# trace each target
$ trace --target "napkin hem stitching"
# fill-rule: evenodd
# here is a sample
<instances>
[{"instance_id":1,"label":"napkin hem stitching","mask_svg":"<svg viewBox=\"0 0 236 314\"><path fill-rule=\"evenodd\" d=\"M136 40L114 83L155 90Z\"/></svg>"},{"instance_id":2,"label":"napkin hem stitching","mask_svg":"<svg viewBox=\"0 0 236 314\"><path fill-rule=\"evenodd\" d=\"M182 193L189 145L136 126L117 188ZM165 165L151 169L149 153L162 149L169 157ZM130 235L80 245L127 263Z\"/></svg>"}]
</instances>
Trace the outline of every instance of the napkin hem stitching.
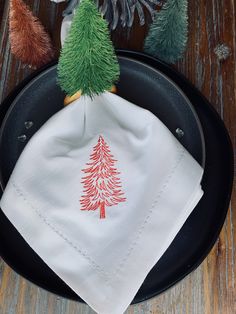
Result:
<instances>
[{"instance_id":1,"label":"napkin hem stitching","mask_svg":"<svg viewBox=\"0 0 236 314\"><path fill-rule=\"evenodd\" d=\"M89 255L79 248L60 231L48 221L46 217L35 207L29 201L25 196L22 191L13 180L11 183L14 189L18 195L20 197L30 206L42 221L44 223L52 230L57 234L70 246L86 259L93 268L101 275L103 279L107 282L109 281L110 277L107 273L105 273L103 269L93 261Z\"/></svg>"},{"instance_id":2,"label":"napkin hem stitching","mask_svg":"<svg viewBox=\"0 0 236 314\"><path fill-rule=\"evenodd\" d=\"M161 197L161 196L166 189L168 185L169 182L173 176L176 170L183 158L186 152L184 148L180 146L179 145L179 150L178 154L179 156L176 162L173 167L159 191L158 195L155 198L150 208L149 209L147 214L143 222L138 229L135 237L126 254L121 261L118 266L114 271L113 276L118 276L119 271L123 269L124 265L134 249L137 245L140 238L143 232L146 225L149 221L153 212L154 207L157 205Z\"/></svg>"}]
</instances>

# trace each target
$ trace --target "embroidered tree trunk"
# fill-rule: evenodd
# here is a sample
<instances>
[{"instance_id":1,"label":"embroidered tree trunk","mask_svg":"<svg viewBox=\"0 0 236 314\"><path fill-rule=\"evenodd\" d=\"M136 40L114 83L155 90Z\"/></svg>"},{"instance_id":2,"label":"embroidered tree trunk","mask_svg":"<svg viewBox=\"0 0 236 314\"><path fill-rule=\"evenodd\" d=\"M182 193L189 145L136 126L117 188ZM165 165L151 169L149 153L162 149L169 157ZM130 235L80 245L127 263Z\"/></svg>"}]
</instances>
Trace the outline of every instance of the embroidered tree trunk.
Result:
<instances>
[{"instance_id":1,"label":"embroidered tree trunk","mask_svg":"<svg viewBox=\"0 0 236 314\"><path fill-rule=\"evenodd\" d=\"M94 146L92 154L90 156L90 161L86 164L88 167L82 170L86 175L86 176L82 178L82 183L84 187L83 194L80 200L81 206L81 210L95 210L100 208L100 217L101 219L105 218L106 207L116 205L121 202L124 202L126 199L121 189L121 183L118 177L119 173L120 174L114 166L116 161L113 157L110 150L108 145L105 141L101 135L96 146Z\"/></svg>"},{"instance_id":2,"label":"embroidered tree trunk","mask_svg":"<svg viewBox=\"0 0 236 314\"><path fill-rule=\"evenodd\" d=\"M103 201L104 202L100 202L100 216L101 220L103 218L105 218L105 202Z\"/></svg>"}]
</instances>

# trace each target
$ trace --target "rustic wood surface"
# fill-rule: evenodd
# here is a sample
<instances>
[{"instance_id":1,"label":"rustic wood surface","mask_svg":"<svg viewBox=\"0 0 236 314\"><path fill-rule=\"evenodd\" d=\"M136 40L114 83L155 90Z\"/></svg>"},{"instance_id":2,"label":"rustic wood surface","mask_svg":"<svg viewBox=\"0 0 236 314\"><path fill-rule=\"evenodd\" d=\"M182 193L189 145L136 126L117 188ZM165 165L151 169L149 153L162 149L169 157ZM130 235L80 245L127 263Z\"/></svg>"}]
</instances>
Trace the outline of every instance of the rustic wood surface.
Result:
<instances>
[{"instance_id":1,"label":"rustic wood surface","mask_svg":"<svg viewBox=\"0 0 236 314\"><path fill-rule=\"evenodd\" d=\"M236 70L235 66L236 60L236 0L189 0L189 10L190 34L187 51L184 59L177 64L177 68L196 85L215 107L225 121L235 148L236 142ZM235 281L236 265L235 261L236 221L236 191L234 186L232 199L227 218L219 238L211 252L199 268L175 286L161 295L146 302L130 307L126 312L130 314L137 313L169 314L173 313L216 314L231 314L236 313L236 294ZM53 314L73 314L78 313L89 314L94 312L87 306L58 297L35 286L15 273L1 259L0 264L0 314ZM25 77L33 70L23 66L10 53L8 35L8 1L0 0L0 101ZM40 19L51 35L54 44L59 50L60 44L60 34L61 13L65 6L64 2L58 5L47 0L25 0ZM142 50L142 43L146 31L146 27L140 27L136 24L131 31L128 40L126 35L115 33L113 37L116 47ZM221 43L227 44L231 51L231 55L227 60L220 62L214 52L214 48Z\"/></svg>"}]
</instances>

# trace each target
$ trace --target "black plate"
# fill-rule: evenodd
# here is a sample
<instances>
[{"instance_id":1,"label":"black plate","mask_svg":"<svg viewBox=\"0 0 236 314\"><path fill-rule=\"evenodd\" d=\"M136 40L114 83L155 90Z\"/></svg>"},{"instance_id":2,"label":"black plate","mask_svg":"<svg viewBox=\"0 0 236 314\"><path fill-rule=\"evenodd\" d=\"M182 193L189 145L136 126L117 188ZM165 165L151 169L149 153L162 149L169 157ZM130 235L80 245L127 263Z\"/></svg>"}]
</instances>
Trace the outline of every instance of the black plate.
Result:
<instances>
[{"instance_id":1,"label":"black plate","mask_svg":"<svg viewBox=\"0 0 236 314\"><path fill-rule=\"evenodd\" d=\"M149 274L136 296L133 302L138 302L149 298L160 293L178 281L198 266L210 250L219 234L226 215L231 193L233 173L233 157L231 144L226 130L221 120L215 111L196 89L175 71L163 63L157 60L139 53L120 51L119 54L134 65L135 60L139 60L137 67L133 68L132 76L125 83L122 75L119 87L119 94L132 101L145 107L152 102L153 106L148 108L160 117L174 133L177 126L183 128L185 132L182 142L202 165L206 156L204 177L202 184L205 192L204 196L166 252ZM64 96L58 88L53 94L48 87L50 80L43 83L45 88L38 86L24 101L24 105L19 112L15 109L16 105L12 108L6 120L0 147L1 159L2 180L5 184L25 143L17 142L17 137L25 132L29 138L41 124L37 124L38 119L43 122L41 111L49 111L48 118L53 112L52 107L60 110L60 103ZM0 212L0 254L10 266L25 277L42 287L63 296L79 300L74 292L63 283L31 249L8 220L2 212ZM167 75L179 85L194 105L200 119L206 140L206 155L203 149L203 138L195 115L185 97L175 89L173 84L159 75L168 84L173 88L182 100L179 104L182 108L176 106L175 98L170 90L160 96L153 92L158 84L162 84L158 80L153 83L153 75L147 76L145 70L143 75L147 77L137 83L133 77L140 74L139 66L155 73L154 69L159 70ZM156 111L166 98L168 100L167 105L173 106L167 115L161 116L162 111ZM27 131L24 127L24 122L26 118L35 122L34 126ZM31 107L30 102L43 106L44 110ZM12 102L12 97L9 101L5 100L4 107ZM161 87L157 87L157 91L161 92ZM50 81L55 85L55 79ZM49 94L44 95L45 89ZM43 101L38 100L43 97ZM29 112L26 116L24 112Z\"/></svg>"}]
</instances>

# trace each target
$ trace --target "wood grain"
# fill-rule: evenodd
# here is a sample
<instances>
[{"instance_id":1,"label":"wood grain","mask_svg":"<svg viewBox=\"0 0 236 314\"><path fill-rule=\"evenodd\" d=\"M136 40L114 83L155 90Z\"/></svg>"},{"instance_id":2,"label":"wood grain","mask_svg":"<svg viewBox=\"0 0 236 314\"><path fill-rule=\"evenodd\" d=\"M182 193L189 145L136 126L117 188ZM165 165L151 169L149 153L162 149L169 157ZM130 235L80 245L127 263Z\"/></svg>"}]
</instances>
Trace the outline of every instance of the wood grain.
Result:
<instances>
[{"instance_id":1,"label":"wood grain","mask_svg":"<svg viewBox=\"0 0 236 314\"><path fill-rule=\"evenodd\" d=\"M192 83L196 85L215 107L225 122L230 134L234 147L236 147L236 23L236 0L189 0L189 11L190 33L187 52L184 59L176 65L177 69L185 75ZM219 238L210 254L198 269L168 291L157 297L137 305L128 307L127 314L163 314L181 313L202 314L231 314L236 313L236 265L235 261L236 225L236 190L234 185L232 198L227 218ZM41 289L30 283L15 273L1 259L0 266L0 314L76 314L80 313L90 314L94 312L87 306L58 297ZM0 0L0 101L25 77L33 71L18 62L10 53L9 48L7 20L8 6L8 1ZM26 1L48 30L52 37L53 42L59 53L60 46L60 33L61 13L64 8L65 4L55 4L47 0L28 0ZM142 50L143 39L147 31L146 27L140 27L137 23L128 36L116 31L112 36L116 47ZM214 48L221 43L225 43L231 50L231 55L227 60L220 62L214 52Z\"/></svg>"}]
</instances>

